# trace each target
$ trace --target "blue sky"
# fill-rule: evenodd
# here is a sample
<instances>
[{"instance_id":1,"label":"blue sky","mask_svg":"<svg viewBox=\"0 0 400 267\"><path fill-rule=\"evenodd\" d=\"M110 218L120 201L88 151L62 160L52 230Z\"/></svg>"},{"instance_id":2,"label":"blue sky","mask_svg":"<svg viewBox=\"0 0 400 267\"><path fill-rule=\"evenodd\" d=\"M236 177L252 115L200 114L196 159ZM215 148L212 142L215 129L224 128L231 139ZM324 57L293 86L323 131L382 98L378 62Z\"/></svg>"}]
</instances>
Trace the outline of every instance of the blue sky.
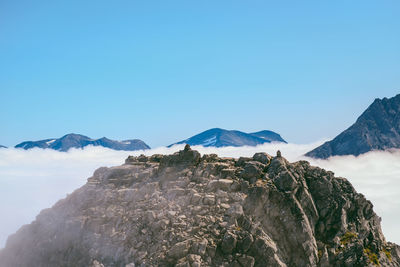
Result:
<instances>
[{"instance_id":1,"label":"blue sky","mask_svg":"<svg viewBox=\"0 0 400 267\"><path fill-rule=\"evenodd\" d=\"M400 92L400 1L131 1L11 1L1 0L0 5L0 144L12 146L22 141L58 137L71 132L84 134L96 138L104 136L114 139L140 138L153 147L172 143L213 127L251 131L267 129L279 132L288 142L305 143L334 136L349 126L376 97L391 97Z\"/></svg>"}]
</instances>

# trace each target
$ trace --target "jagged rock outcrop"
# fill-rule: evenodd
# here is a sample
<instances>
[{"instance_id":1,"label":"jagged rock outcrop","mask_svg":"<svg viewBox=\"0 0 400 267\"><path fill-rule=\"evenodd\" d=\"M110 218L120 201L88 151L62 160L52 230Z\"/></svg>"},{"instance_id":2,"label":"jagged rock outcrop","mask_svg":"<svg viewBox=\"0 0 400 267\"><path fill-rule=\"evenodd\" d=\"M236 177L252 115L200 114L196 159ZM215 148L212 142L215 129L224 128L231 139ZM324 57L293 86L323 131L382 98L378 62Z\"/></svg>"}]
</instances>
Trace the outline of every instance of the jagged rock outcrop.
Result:
<instances>
[{"instance_id":1,"label":"jagged rock outcrop","mask_svg":"<svg viewBox=\"0 0 400 267\"><path fill-rule=\"evenodd\" d=\"M334 177L333 173L310 165L307 161L290 163L279 154L275 157L262 153L257 153L251 158L220 158L213 154L202 156L187 145L184 150L171 155L161 155L129 157L123 166L98 169L85 185L49 209L43 210L32 224L23 226L17 233L9 237L5 248L0 253L0 266L128 266L345 266L400 266L400 250L397 245L386 242L380 227L380 218L374 213L372 204L361 194L357 193L346 179Z\"/></svg>"},{"instance_id":2,"label":"jagged rock outcrop","mask_svg":"<svg viewBox=\"0 0 400 267\"><path fill-rule=\"evenodd\" d=\"M400 148L400 93L396 96L391 98L376 99L368 108L357 120L353 125L332 140L324 143L324 144L307 153L306 156L316 158L326 158L337 155L352 155L356 156L374 150L383 150L395 148L396 149Z\"/></svg>"}]
</instances>

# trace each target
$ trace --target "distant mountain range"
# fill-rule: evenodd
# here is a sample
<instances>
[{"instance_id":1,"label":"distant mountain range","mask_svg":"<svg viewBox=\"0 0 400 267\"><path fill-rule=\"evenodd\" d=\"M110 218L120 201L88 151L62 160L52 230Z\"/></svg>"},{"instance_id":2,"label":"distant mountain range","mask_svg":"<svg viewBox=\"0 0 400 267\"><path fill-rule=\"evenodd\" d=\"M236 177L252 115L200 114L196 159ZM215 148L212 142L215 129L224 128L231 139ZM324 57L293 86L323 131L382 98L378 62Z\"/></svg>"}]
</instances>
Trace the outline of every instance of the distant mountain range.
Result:
<instances>
[{"instance_id":1,"label":"distant mountain range","mask_svg":"<svg viewBox=\"0 0 400 267\"><path fill-rule=\"evenodd\" d=\"M253 133L245 133L240 131L234 130L228 130L217 128L213 128L196 135L189 138L173 144L169 145L169 147L178 144L200 145L206 147L219 147L232 146L236 147L241 146L255 146L261 144L273 142L286 142L280 135L272 131L265 130Z\"/></svg>"},{"instance_id":2,"label":"distant mountain range","mask_svg":"<svg viewBox=\"0 0 400 267\"><path fill-rule=\"evenodd\" d=\"M55 138L36 141L29 141L23 142L15 146L15 148L22 148L26 150L37 147L38 148L47 148L56 150L61 151L67 151L71 148L82 148L91 145L96 146L100 146L116 150L122 150L129 151L147 149L151 149L148 145L142 141L138 139L119 141L112 140L104 137L99 139L93 139L83 135L75 134L69 134L57 139Z\"/></svg>"},{"instance_id":3,"label":"distant mountain range","mask_svg":"<svg viewBox=\"0 0 400 267\"><path fill-rule=\"evenodd\" d=\"M332 140L327 142L306 154L306 156L316 158L326 158L337 155L355 155L355 156L374 150L383 150L393 148L400 148L400 93L396 96L391 98L376 99L362 114L353 125Z\"/></svg>"},{"instance_id":4,"label":"distant mountain range","mask_svg":"<svg viewBox=\"0 0 400 267\"><path fill-rule=\"evenodd\" d=\"M0 145L0 148L8 148L6 146Z\"/></svg>"}]
</instances>

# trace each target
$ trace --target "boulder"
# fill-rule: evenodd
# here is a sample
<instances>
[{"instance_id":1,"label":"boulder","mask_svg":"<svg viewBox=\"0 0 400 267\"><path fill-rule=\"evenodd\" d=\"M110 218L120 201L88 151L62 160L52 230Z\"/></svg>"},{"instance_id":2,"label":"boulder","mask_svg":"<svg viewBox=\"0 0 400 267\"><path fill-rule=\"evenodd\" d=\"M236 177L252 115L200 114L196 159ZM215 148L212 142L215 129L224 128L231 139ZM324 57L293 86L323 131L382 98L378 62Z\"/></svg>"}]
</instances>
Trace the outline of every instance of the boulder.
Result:
<instances>
[{"instance_id":1,"label":"boulder","mask_svg":"<svg viewBox=\"0 0 400 267\"><path fill-rule=\"evenodd\" d=\"M289 172L287 171L283 171L285 172L282 172L273 179L273 181L276 186L279 190L286 191L291 191L295 189L297 185L297 182L293 175Z\"/></svg>"},{"instance_id":2,"label":"boulder","mask_svg":"<svg viewBox=\"0 0 400 267\"><path fill-rule=\"evenodd\" d=\"M233 180L229 179L217 179L219 180L214 180L210 181L208 185L207 186L209 190L214 191L218 190L219 189L225 191L230 191L231 186L233 182Z\"/></svg>"},{"instance_id":3,"label":"boulder","mask_svg":"<svg viewBox=\"0 0 400 267\"><path fill-rule=\"evenodd\" d=\"M182 242L176 243L176 244L172 246L168 252L168 256L174 259L179 259L187 255L189 250L189 245L190 245L188 241L184 241Z\"/></svg>"},{"instance_id":4,"label":"boulder","mask_svg":"<svg viewBox=\"0 0 400 267\"><path fill-rule=\"evenodd\" d=\"M236 247L237 239L236 235L232 234L234 233L227 232L224 236L221 243L221 247L222 251L226 254L231 254L235 248Z\"/></svg>"},{"instance_id":5,"label":"boulder","mask_svg":"<svg viewBox=\"0 0 400 267\"><path fill-rule=\"evenodd\" d=\"M256 161L257 161L263 164L267 165L269 164L271 159L272 159L272 156L268 155L267 153L261 152L259 153L255 153L253 156L253 160Z\"/></svg>"},{"instance_id":6,"label":"boulder","mask_svg":"<svg viewBox=\"0 0 400 267\"><path fill-rule=\"evenodd\" d=\"M255 260L252 256L247 255L243 255L237 258L238 262L242 265L240 266L252 267L254 266Z\"/></svg>"},{"instance_id":7,"label":"boulder","mask_svg":"<svg viewBox=\"0 0 400 267\"><path fill-rule=\"evenodd\" d=\"M249 161L244 164L243 170L240 175L244 179L252 182L252 183L256 181L259 178L261 178L263 171L263 166L261 163L254 161Z\"/></svg>"}]
</instances>

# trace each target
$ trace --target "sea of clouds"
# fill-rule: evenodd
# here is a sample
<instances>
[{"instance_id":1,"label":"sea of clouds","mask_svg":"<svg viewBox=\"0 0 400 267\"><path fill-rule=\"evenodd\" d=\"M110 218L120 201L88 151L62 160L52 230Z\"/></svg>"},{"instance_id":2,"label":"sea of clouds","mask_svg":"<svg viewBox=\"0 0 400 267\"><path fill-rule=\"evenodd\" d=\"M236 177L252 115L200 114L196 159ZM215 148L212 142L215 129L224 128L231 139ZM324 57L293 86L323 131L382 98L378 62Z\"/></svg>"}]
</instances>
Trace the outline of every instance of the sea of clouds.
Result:
<instances>
[{"instance_id":1,"label":"sea of clouds","mask_svg":"<svg viewBox=\"0 0 400 267\"><path fill-rule=\"evenodd\" d=\"M113 166L123 164L128 155L150 154L170 154L183 148L183 144L169 148L162 147L149 150L132 152L111 150L106 148L89 146L84 149L72 149L67 152L60 152L48 149L38 149L24 150L11 148L7 149L0 149L0 248L4 246L8 236L16 231L24 224L32 222L42 209L51 207L57 201L84 184L96 169L102 166ZM358 157L351 156L333 157L327 160L317 160L305 158L304 154L322 143L322 141L310 144L284 144L280 143L260 145L256 147L232 147L216 148L192 147L203 153L215 153L221 156L231 157L250 156L257 152L266 152L272 155L279 149L289 161L296 161L302 159L309 160L313 164L335 172L336 176L346 177L351 182L358 192L363 193L374 205L374 210L382 219L382 227L387 240L400 244L400 229L397 225L400 218L400 149L389 152L370 152Z\"/></svg>"}]
</instances>

